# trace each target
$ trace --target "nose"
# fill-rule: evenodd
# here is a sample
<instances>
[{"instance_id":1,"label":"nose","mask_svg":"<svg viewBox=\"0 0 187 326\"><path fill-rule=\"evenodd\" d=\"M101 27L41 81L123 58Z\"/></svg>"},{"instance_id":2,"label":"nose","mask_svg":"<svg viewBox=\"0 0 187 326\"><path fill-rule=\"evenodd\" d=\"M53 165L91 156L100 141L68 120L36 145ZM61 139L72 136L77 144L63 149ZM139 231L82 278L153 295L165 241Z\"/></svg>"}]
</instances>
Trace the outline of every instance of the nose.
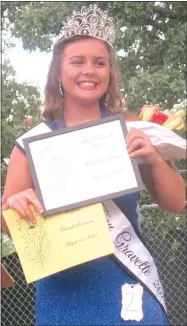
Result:
<instances>
[{"instance_id":1,"label":"nose","mask_svg":"<svg viewBox=\"0 0 187 326\"><path fill-rule=\"evenodd\" d=\"M95 69L93 64L88 62L88 63L85 64L83 68L83 72L82 70L83 75L92 76L95 74Z\"/></svg>"}]
</instances>

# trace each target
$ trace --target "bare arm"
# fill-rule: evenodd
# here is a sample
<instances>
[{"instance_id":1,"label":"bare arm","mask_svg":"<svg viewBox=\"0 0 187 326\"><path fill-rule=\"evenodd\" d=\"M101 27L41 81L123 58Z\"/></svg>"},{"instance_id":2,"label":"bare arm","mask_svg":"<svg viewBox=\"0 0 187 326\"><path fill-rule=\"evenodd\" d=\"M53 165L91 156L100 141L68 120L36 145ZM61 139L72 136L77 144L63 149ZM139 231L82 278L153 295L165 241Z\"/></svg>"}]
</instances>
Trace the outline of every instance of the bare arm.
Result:
<instances>
[{"instance_id":1,"label":"bare arm","mask_svg":"<svg viewBox=\"0 0 187 326\"><path fill-rule=\"evenodd\" d=\"M172 162L166 162L160 157L156 164L152 165L144 164L139 165L142 179L147 189L150 193L154 201L162 208L172 213L178 214L185 206L185 186L184 182L182 178L178 172L175 166Z\"/></svg>"},{"instance_id":2,"label":"bare arm","mask_svg":"<svg viewBox=\"0 0 187 326\"><path fill-rule=\"evenodd\" d=\"M32 178L31 176L27 159L25 155L16 147L15 146L10 157L5 184L3 196L3 204L6 203L7 198L17 193L26 189L34 187L33 186Z\"/></svg>"}]
</instances>

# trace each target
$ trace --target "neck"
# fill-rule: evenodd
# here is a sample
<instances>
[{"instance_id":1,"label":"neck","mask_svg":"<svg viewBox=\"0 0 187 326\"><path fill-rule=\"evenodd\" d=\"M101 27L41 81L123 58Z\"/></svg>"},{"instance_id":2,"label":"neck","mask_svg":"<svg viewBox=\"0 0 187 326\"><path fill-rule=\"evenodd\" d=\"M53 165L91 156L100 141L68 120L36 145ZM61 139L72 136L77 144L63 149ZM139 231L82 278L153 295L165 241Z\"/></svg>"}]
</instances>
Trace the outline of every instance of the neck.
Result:
<instances>
[{"instance_id":1,"label":"neck","mask_svg":"<svg viewBox=\"0 0 187 326\"><path fill-rule=\"evenodd\" d=\"M71 100L71 102L67 100L64 100L64 108L63 112L64 114L64 118L68 127L78 124L79 124L102 118L101 117L101 115L99 106L99 102L94 103L90 104L80 103Z\"/></svg>"}]
</instances>

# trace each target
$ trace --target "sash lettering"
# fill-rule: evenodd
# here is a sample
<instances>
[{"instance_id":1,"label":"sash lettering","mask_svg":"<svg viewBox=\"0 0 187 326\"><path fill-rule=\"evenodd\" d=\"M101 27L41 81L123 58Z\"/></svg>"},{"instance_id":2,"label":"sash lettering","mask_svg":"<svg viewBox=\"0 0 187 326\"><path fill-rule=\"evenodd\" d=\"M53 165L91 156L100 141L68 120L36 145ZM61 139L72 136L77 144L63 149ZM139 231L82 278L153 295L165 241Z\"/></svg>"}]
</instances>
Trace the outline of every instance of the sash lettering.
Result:
<instances>
[{"instance_id":1,"label":"sash lettering","mask_svg":"<svg viewBox=\"0 0 187 326\"><path fill-rule=\"evenodd\" d=\"M164 299L164 293L162 285L160 281L155 263L153 258L136 233L131 223L112 200L108 200L103 203L103 206L105 213L109 229L110 229L115 247L115 255L121 263L131 271L143 284L147 286L154 295L161 305L167 314L166 306Z\"/></svg>"}]
</instances>

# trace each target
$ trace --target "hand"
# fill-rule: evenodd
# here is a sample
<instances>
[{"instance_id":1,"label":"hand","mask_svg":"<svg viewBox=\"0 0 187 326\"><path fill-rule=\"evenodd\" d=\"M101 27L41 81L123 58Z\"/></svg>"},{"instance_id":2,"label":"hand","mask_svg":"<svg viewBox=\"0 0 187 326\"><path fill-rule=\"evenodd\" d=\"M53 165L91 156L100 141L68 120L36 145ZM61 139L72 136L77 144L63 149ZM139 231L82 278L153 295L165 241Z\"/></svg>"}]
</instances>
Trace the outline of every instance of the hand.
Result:
<instances>
[{"instance_id":1,"label":"hand","mask_svg":"<svg viewBox=\"0 0 187 326\"><path fill-rule=\"evenodd\" d=\"M10 208L14 209L24 218L29 220L33 223L35 224L36 222L35 218L29 206L29 204L33 204L35 207L37 212L41 214L44 212L44 209L41 204L36 195L36 193L34 189L30 188L30 189L25 190L16 194L15 194L7 199L6 204L8 205L7 209Z\"/></svg>"},{"instance_id":2,"label":"hand","mask_svg":"<svg viewBox=\"0 0 187 326\"><path fill-rule=\"evenodd\" d=\"M143 132L138 129L134 128L131 128L128 133L126 139L126 143L128 152L131 158L143 157L146 163L152 165L154 165L162 160L161 156L156 149L152 144L148 136Z\"/></svg>"}]
</instances>

